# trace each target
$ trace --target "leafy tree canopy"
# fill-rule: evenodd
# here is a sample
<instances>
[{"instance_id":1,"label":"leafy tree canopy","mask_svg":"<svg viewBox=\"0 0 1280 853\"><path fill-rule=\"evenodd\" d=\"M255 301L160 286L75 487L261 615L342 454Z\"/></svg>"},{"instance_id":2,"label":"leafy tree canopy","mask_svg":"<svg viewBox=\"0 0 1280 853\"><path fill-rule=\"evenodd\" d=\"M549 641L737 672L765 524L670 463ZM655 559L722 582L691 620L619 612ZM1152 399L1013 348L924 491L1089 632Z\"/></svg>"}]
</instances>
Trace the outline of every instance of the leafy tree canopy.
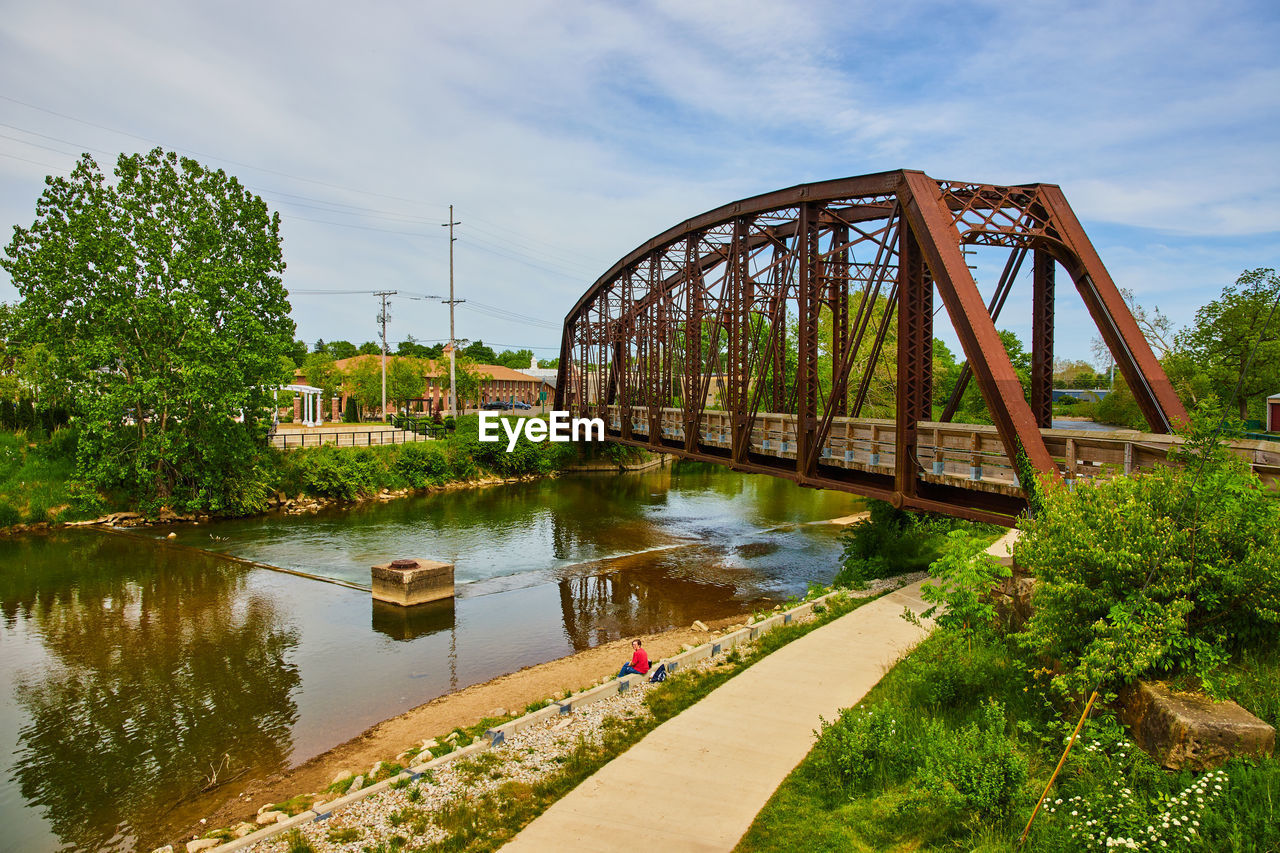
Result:
<instances>
[{"instance_id":1,"label":"leafy tree canopy","mask_svg":"<svg viewBox=\"0 0 1280 853\"><path fill-rule=\"evenodd\" d=\"M533 354L531 350L527 349L521 349L516 351L506 350L497 355L497 360L493 363L517 370L523 370L529 368L533 358Z\"/></svg>"},{"instance_id":2,"label":"leafy tree canopy","mask_svg":"<svg viewBox=\"0 0 1280 853\"><path fill-rule=\"evenodd\" d=\"M335 360L341 360L353 357L359 353L356 346L349 342L344 340L328 342L326 349Z\"/></svg>"},{"instance_id":3,"label":"leafy tree canopy","mask_svg":"<svg viewBox=\"0 0 1280 853\"><path fill-rule=\"evenodd\" d=\"M498 363L498 357L492 348L482 343L482 341L478 340L472 343L460 352L474 362L485 364L494 364Z\"/></svg>"},{"instance_id":4,"label":"leafy tree canopy","mask_svg":"<svg viewBox=\"0 0 1280 853\"><path fill-rule=\"evenodd\" d=\"M1187 351L1209 378L1209 386L1218 388L1224 402L1230 402L1230 396L1240 384L1240 393L1236 401L1239 416L1245 419L1251 407L1260 410L1262 398L1280 391L1280 311L1272 317L1272 309L1280 295L1280 278L1273 269L1259 268L1243 272L1234 285L1225 287L1219 299L1210 302L1198 310L1193 326L1176 336L1178 347Z\"/></svg>"},{"instance_id":5,"label":"leafy tree canopy","mask_svg":"<svg viewBox=\"0 0 1280 853\"><path fill-rule=\"evenodd\" d=\"M381 345L375 342L363 342L358 349L357 354L362 355L380 355L382 351Z\"/></svg>"},{"instance_id":6,"label":"leafy tree canopy","mask_svg":"<svg viewBox=\"0 0 1280 853\"><path fill-rule=\"evenodd\" d=\"M2 263L22 298L15 311L16 335L24 345L43 344L54 376L74 391L83 421L78 453L78 475L94 488L121 490L149 509L160 505L235 510L252 508L266 497L248 486L262 445L262 418L280 373L280 358L292 355L294 326L281 277L283 269L278 215L223 170L212 171L193 160L159 150L119 158L112 184L88 154L79 160L69 178L48 177L31 228L16 227Z\"/></svg>"}]
</instances>

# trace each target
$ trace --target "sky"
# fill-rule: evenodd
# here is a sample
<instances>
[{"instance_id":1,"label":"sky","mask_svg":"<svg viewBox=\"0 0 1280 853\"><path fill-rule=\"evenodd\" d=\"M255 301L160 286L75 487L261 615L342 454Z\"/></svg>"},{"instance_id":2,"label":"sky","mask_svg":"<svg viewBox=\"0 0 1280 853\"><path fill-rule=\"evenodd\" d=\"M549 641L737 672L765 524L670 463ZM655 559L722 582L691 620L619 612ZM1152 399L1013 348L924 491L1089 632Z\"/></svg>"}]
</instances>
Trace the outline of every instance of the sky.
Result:
<instances>
[{"instance_id":1,"label":"sky","mask_svg":"<svg viewBox=\"0 0 1280 853\"><path fill-rule=\"evenodd\" d=\"M286 275L300 339L374 340L378 300L368 293L306 294L305 290L393 290L389 340L448 338L448 310L428 297L448 294L448 205L454 204L458 337L554 357L564 316L590 284L624 254L673 224L734 200L794 184L901 168L921 169L935 178L998 183L1059 183L1116 282L1182 325L1245 269L1280 266L1280 60L1280 5L1273 2L781 2L545 2L395 3L271 2L167 3L4 0L0 7L0 219L6 244L13 225L30 226L45 175L66 173L82 152L109 170L118 155L162 146L231 172L281 214ZM1059 277L1057 355L1088 360L1093 331L1075 290ZM1029 263L999 324L1029 338ZM975 276L987 294L1000 271L981 258ZM18 298L7 274L0 270L0 301Z\"/></svg>"}]
</instances>

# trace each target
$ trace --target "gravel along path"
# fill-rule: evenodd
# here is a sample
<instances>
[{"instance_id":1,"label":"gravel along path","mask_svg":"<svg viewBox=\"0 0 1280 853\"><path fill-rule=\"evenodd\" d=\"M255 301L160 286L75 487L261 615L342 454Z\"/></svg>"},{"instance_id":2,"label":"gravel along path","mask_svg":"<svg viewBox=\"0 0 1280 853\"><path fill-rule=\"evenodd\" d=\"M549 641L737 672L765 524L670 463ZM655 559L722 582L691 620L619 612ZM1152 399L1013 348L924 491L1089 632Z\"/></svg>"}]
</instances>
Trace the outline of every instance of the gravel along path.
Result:
<instances>
[{"instance_id":1,"label":"gravel along path","mask_svg":"<svg viewBox=\"0 0 1280 853\"><path fill-rule=\"evenodd\" d=\"M397 835L405 839L409 847L442 842L447 836L432 817L461 794L473 796L495 789L509 781L534 782L560 771L563 759L574 749L581 737L599 743L606 719L613 719L622 724L650 716L643 699L649 691L662 686L644 681L624 693L594 703L511 735L499 746L441 766L430 775L373 795L335 812L331 818L299 827L301 833L318 853L360 853L368 846L385 843ZM285 853L289 848L285 835L277 835L250 848L259 853ZM723 658L712 658L700 662L690 669L705 670L721 665Z\"/></svg>"}]
</instances>

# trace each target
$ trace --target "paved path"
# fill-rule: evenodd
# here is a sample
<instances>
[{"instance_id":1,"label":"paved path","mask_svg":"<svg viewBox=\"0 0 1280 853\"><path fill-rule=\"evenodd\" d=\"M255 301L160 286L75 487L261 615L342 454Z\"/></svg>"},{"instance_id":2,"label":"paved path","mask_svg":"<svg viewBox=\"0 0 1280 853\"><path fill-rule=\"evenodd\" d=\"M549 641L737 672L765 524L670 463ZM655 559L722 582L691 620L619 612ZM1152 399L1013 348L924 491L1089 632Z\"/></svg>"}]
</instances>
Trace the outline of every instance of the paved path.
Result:
<instances>
[{"instance_id":1,"label":"paved path","mask_svg":"<svg viewBox=\"0 0 1280 853\"><path fill-rule=\"evenodd\" d=\"M533 851L731 851L777 787L811 749L819 718L834 719L838 710L856 704L892 664L928 633L900 618L905 605L918 612L924 609L918 582L872 602L774 652L658 728L552 806L502 849L506 853Z\"/></svg>"}]
</instances>

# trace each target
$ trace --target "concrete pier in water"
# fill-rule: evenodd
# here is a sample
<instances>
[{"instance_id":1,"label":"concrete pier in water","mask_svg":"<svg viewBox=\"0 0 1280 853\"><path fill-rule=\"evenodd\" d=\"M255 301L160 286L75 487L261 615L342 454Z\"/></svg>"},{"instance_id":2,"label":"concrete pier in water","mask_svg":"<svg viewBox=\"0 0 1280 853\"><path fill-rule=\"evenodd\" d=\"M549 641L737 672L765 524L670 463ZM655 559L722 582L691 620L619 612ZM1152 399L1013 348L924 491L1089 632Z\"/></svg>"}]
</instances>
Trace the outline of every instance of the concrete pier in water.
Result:
<instances>
[{"instance_id":1,"label":"concrete pier in water","mask_svg":"<svg viewBox=\"0 0 1280 853\"><path fill-rule=\"evenodd\" d=\"M376 600L406 607L454 597L454 564L431 560L402 559L371 567L372 597Z\"/></svg>"}]
</instances>

